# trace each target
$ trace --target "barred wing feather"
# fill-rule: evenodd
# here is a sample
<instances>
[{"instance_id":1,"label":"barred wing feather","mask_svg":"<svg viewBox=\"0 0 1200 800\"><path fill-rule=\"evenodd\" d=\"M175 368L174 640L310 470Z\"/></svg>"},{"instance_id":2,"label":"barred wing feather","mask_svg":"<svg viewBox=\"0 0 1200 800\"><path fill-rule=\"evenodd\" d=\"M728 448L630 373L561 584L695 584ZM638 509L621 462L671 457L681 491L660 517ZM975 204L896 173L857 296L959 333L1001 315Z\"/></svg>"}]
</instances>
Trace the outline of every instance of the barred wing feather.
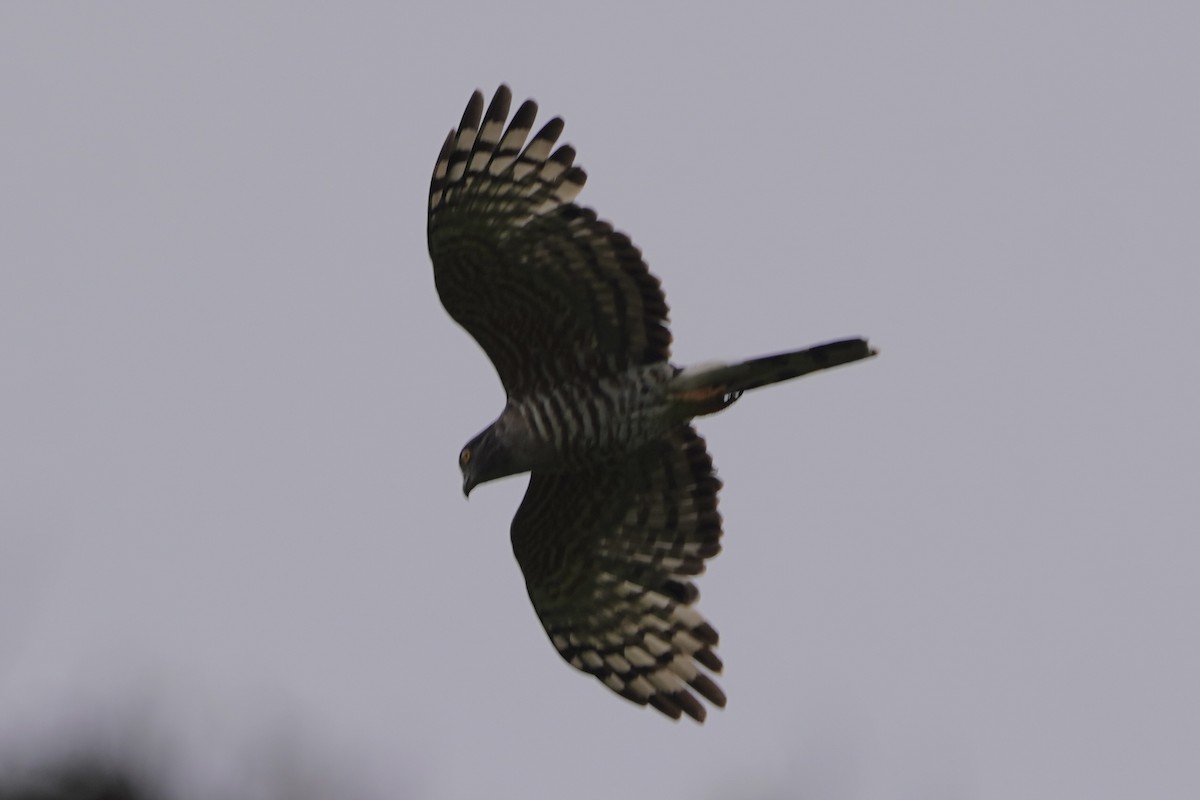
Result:
<instances>
[{"instance_id":1,"label":"barred wing feather","mask_svg":"<svg viewBox=\"0 0 1200 800\"><path fill-rule=\"evenodd\" d=\"M585 172L574 164L574 150L567 144L554 149L564 123L553 118L526 144L538 108L532 100L523 102L506 126L512 93L502 85L484 113L482 93L474 93L457 130L450 132L437 161L430 189L427 237L438 293L448 313L476 339L493 363L509 396L523 396L574 378L611 375L636 365L668 360L671 339L667 326L668 310L661 287L628 237L573 202L586 180Z\"/></svg>"},{"instance_id":2,"label":"barred wing feather","mask_svg":"<svg viewBox=\"0 0 1200 800\"><path fill-rule=\"evenodd\" d=\"M684 713L701 722L707 713L695 694L722 708L726 697L707 672L719 673L723 664L713 651L719 636L694 607L699 595L690 579L704 571L705 560L720 551L721 519L716 506L720 486L703 440L691 426L683 426L629 460L580 472L534 472L512 526L513 549L525 576L530 598L552 642L563 658L580 670L593 674L612 690L637 703L649 704L677 720Z\"/></svg>"}]
</instances>

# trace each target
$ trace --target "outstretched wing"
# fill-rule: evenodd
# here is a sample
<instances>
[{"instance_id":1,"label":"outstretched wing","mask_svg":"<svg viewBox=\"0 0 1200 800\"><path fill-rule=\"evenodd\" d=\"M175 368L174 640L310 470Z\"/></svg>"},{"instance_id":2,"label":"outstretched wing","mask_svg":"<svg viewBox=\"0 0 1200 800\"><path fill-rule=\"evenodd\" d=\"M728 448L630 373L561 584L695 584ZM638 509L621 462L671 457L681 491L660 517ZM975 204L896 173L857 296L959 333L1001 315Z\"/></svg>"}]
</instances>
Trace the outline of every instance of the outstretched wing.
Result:
<instances>
[{"instance_id":1,"label":"outstretched wing","mask_svg":"<svg viewBox=\"0 0 1200 800\"><path fill-rule=\"evenodd\" d=\"M534 471L512 526L513 550L523 571L532 603L557 651L572 665L597 677L612 690L639 704L649 704L677 720L684 713L702 722L707 712L691 691L723 708L726 696L704 670L719 673L723 664L713 651L719 636L693 606L700 595L689 579L703 572L705 560L720 551L721 519L716 506L720 484L702 438L689 426L682 426L667 437L626 461L579 472L550 473Z\"/></svg>"},{"instance_id":2,"label":"outstretched wing","mask_svg":"<svg viewBox=\"0 0 1200 800\"><path fill-rule=\"evenodd\" d=\"M478 342L490 358L510 396L523 396L544 387L583 376L611 375L629 367L668 359L671 340L664 294L629 238L573 201L585 182L585 172L573 164L574 150L565 144L551 153L564 125L558 117L551 120L526 144L538 108L532 100L524 101L505 130L512 93L502 84L484 115L482 93L474 92L457 130L449 134L436 163L430 191L427 237L437 289L446 309Z\"/></svg>"}]
</instances>

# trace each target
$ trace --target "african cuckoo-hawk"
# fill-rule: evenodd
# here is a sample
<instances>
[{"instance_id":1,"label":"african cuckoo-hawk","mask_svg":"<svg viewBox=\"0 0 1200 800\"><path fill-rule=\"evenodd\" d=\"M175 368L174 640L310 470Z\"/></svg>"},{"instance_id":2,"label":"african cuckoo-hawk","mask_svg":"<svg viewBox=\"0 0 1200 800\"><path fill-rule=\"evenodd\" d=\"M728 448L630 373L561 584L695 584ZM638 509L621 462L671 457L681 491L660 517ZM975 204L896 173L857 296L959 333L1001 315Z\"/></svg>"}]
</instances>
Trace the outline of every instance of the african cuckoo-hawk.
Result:
<instances>
[{"instance_id":1,"label":"african cuckoo-hawk","mask_svg":"<svg viewBox=\"0 0 1200 800\"><path fill-rule=\"evenodd\" d=\"M512 93L501 85L485 112L483 95L475 91L456 131L450 131L436 162L429 196L428 241L437 290L448 313L473 336L494 364L508 396L502 414L459 453L464 494L482 482L530 471L528 488L511 527L512 545L532 602L555 648L570 663L635 703L648 704L676 719L684 713L702 722L707 712L693 692L720 708L727 699L708 674L721 672L716 632L694 607L699 594L691 581L719 551L723 524L717 509L718 480L704 442L688 421L726 408L745 391L874 355L863 339L851 339L738 363L676 367L669 362L671 338L665 294L629 238L574 201L586 178L570 146L554 147L564 124L555 117L529 139L538 106L527 99L507 124Z\"/></svg>"}]
</instances>

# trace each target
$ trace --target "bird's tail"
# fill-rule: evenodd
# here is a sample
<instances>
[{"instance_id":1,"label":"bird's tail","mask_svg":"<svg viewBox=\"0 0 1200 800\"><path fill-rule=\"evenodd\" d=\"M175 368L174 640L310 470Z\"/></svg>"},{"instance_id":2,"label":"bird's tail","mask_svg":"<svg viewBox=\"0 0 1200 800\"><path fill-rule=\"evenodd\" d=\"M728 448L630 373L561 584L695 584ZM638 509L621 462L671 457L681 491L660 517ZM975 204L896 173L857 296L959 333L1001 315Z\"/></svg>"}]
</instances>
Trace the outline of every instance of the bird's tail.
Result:
<instances>
[{"instance_id":1,"label":"bird's tail","mask_svg":"<svg viewBox=\"0 0 1200 800\"><path fill-rule=\"evenodd\" d=\"M720 363L698 364L681 370L672 380L670 390L672 397L694 410L693 415L710 414L727 407L746 391L799 377L814 372L850 363L876 355L865 340L856 338L832 342L801 350L760 357L734 364Z\"/></svg>"}]
</instances>

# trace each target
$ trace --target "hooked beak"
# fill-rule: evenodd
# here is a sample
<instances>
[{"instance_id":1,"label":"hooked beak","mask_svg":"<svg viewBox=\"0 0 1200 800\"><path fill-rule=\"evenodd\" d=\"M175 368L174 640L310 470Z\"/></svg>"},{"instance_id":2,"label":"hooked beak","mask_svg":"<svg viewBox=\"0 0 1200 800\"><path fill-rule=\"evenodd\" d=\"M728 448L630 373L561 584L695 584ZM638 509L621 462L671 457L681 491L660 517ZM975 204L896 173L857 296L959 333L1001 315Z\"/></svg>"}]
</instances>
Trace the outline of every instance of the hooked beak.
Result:
<instances>
[{"instance_id":1,"label":"hooked beak","mask_svg":"<svg viewBox=\"0 0 1200 800\"><path fill-rule=\"evenodd\" d=\"M468 498L471 491L476 485L470 476L464 476L463 485L463 490L464 498Z\"/></svg>"}]
</instances>

